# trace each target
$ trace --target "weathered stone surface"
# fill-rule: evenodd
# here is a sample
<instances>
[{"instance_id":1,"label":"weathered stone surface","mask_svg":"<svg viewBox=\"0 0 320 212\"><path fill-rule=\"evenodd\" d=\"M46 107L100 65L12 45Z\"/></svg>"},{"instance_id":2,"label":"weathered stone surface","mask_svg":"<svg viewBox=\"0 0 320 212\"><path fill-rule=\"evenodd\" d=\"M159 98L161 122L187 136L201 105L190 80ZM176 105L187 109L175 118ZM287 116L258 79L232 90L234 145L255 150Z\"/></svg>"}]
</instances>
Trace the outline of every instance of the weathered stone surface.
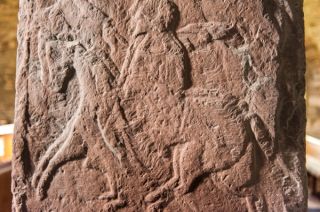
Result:
<instances>
[{"instance_id":1,"label":"weathered stone surface","mask_svg":"<svg viewBox=\"0 0 320 212\"><path fill-rule=\"evenodd\" d=\"M205 0L88 0L30 1L22 0L20 7L19 45L18 54L14 161L13 180L14 210L19 211L26 209L30 211L159 211L306 211L306 186L304 160L305 107L304 102L304 71L305 65L303 35L302 1L278 0L241 1L233 0L219 1Z\"/></svg>"}]
</instances>

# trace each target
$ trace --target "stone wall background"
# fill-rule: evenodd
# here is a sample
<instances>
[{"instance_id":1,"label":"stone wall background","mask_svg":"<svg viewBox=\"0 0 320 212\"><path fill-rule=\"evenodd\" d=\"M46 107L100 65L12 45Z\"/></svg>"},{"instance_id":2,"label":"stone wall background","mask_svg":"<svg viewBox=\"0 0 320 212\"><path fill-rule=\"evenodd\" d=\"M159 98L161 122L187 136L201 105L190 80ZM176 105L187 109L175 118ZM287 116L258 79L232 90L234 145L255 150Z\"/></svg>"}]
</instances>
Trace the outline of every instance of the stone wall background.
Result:
<instances>
[{"instance_id":1,"label":"stone wall background","mask_svg":"<svg viewBox=\"0 0 320 212\"><path fill-rule=\"evenodd\" d=\"M14 104L15 82L16 54L16 49L17 45L16 38L17 16L18 6L18 0L0 0L0 98L0 124L12 123L14 114Z\"/></svg>"}]
</instances>

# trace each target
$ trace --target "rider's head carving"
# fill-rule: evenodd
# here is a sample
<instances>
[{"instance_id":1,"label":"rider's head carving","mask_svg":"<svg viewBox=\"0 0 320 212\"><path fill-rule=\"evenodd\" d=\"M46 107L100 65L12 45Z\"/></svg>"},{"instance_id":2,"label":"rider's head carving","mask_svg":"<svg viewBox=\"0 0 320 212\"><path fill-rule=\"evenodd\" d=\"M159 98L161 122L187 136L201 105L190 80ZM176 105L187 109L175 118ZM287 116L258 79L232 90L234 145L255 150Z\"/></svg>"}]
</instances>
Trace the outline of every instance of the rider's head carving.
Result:
<instances>
[{"instance_id":1,"label":"rider's head carving","mask_svg":"<svg viewBox=\"0 0 320 212\"><path fill-rule=\"evenodd\" d=\"M134 32L133 31L134 36L146 33L150 31L157 31L161 32L166 31L171 31L175 29L179 18L178 17L179 12L176 6L172 1L168 0L145 0L147 1L142 1L141 5L136 8L133 16L131 22L131 26Z\"/></svg>"}]
</instances>

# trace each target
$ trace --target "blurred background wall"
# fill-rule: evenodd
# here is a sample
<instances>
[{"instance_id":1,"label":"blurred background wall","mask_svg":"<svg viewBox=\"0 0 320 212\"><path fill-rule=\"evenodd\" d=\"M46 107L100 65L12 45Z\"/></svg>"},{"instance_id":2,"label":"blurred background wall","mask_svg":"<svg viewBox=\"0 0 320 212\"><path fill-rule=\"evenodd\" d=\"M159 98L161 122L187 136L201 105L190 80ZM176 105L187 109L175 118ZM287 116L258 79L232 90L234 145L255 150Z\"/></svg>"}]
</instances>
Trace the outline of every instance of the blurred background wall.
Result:
<instances>
[{"instance_id":1,"label":"blurred background wall","mask_svg":"<svg viewBox=\"0 0 320 212\"><path fill-rule=\"evenodd\" d=\"M306 94L307 102L307 118L308 116L307 129L308 133L318 137L320 137L320 0L305 0L304 10L305 14L305 43L306 47L307 69L306 77L307 81L307 96Z\"/></svg>"},{"instance_id":2,"label":"blurred background wall","mask_svg":"<svg viewBox=\"0 0 320 212\"><path fill-rule=\"evenodd\" d=\"M11 211L11 162L10 164L12 141L12 130L7 131L7 129L3 130L3 125L8 124L13 122L14 112L15 77L16 57L16 49L17 45L16 38L17 16L18 6L18 0L0 0L0 129L0 200L0 212L7 212Z\"/></svg>"},{"instance_id":3,"label":"blurred background wall","mask_svg":"<svg viewBox=\"0 0 320 212\"><path fill-rule=\"evenodd\" d=\"M18 0L0 0L0 97L1 95L0 104L0 124L5 124L12 123L14 114L14 95L15 91L14 87L15 75L16 53L16 45L17 47L16 36L17 15L18 7Z\"/></svg>"}]
</instances>

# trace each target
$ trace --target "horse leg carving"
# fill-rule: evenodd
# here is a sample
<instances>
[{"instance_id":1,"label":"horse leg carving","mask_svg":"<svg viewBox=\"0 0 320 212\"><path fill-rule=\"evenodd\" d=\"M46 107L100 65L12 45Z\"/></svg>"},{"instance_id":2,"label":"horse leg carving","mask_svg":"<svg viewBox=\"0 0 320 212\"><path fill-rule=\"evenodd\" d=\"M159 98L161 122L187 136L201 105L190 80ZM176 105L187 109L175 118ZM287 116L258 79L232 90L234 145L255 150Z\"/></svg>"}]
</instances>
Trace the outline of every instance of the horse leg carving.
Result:
<instances>
[{"instance_id":1,"label":"horse leg carving","mask_svg":"<svg viewBox=\"0 0 320 212\"><path fill-rule=\"evenodd\" d=\"M118 193L116 181L115 176L111 177L110 174L111 173L107 173L105 174L108 182L109 191L106 192L99 196L99 199L103 200L107 200L116 199L118 195Z\"/></svg>"},{"instance_id":2,"label":"horse leg carving","mask_svg":"<svg viewBox=\"0 0 320 212\"><path fill-rule=\"evenodd\" d=\"M175 193L179 196L181 196L187 193L195 179L203 173L202 162L202 157L204 149L202 144L195 141L191 141L193 142L188 143L188 145L184 147L181 153L180 160L180 181L179 185L176 189Z\"/></svg>"},{"instance_id":3,"label":"horse leg carving","mask_svg":"<svg viewBox=\"0 0 320 212\"><path fill-rule=\"evenodd\" d=\"M181 147L177 146L174 148L173 157L173 177L163 185L158 188L154 191L145 196L145 201L148 202L153 202L160 198L162 194L168 190L170 190L177 186L178 181L179 183L180 175L180 163Z\"/></svg>"},{"instance_id":4,"label":"horse leg carving","mask_svg":"<svg viewBox=\"0 0 320 212\"><path fill-rule=\"evenodd\" d=\"M121 171L117 168L119 164L119 160L118 162L116 158L115 159L113 155L110 151L105 154L106 158L109 162L109 166L106 173L105 174L106 177L109 190L101 195L99 197L100 200L107 200L107 202L104 206L105 211L113 211L117 210L117 209L125 206L127 202L118 186L121 185L120 181L121 181L123 177Z\"/></svg>"},{"instance_id":5,"label":"horse leg carving","mask_svg":"<svg viewBox=\"0 0 320 212\"><path fill-rule=\"evenodd\" d=\"M41 177L40 175L37 187L37 194L40 199L41 199L45 198L48 187L49 182L58 168L66 162L83 156L87 153L86 152L87 147L85 145L82 141L82 139L73 135L72 135L68 137L60 148L50 160L48 164L45 169L41 172Z\"/></svg>"},{"instance_id":6,"label":"horse leg carving","mask_svg":"<svg viewBox=\"0 0 320 212\"><path fill-rule=\"evenodd\" d=\"M75 129L73 128L71 129L67 127L65 131L55 140L53 144L51 144L41 159L37 166L32 178L32 186L37 188L39 180L40 179L43 172L47 167L51 159L59 150L63 144L65 142L66 142L70 141L72 136L72 131Z\"/></svg>"}]
</instances>

